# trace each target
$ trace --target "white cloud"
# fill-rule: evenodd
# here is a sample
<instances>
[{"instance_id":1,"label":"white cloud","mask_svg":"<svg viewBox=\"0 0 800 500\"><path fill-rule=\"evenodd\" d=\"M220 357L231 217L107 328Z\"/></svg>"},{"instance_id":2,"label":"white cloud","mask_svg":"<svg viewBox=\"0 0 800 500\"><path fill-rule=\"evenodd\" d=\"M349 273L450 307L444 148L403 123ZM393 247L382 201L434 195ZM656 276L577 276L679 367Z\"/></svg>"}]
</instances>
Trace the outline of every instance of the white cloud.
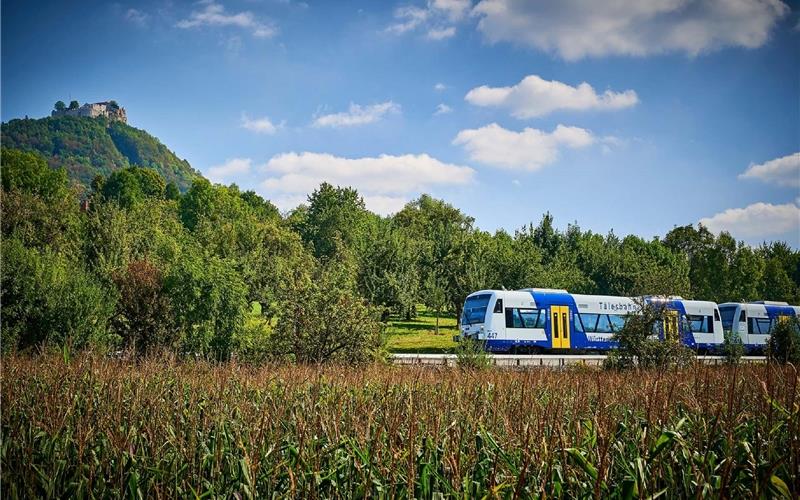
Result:
<instances>
[{"instance_id":1,"label":"white cloud","mask_svg":"<svg viewBox=\"0 0 800 500\"><path fill-rule=\"evenodd\" d=\"M221 165L211 167L206 173L207 177L213 182L219 183L223 182L233 176L241 174L246 174L250 172L252 167L252 160L248 158L234 158L228 160Z\"/></svg>"},{"instance_id":2,"label":"white cloud","mask_svg":"<svg viewBox=\"0 0 800 500\"><path fill-rule=\"evenodd\" d=\"M367 209L377 214L384 215L390 215L398 212L410 201L408 198L400 196L383 196L378 195L374 196L364 196L363 198Z\"/></svg>"},{"instance_id":3,"label":"white cloud","mask_svg":"<svg viewBox=\"0 0 800 500\"><path fill-rule=\"evenodd\" d=\"M237 13L227 13L224 6L211 1L206 3L204 9L197 11L193 11L188 18L180 21L176 25L176 27L186 29L207 26L229 26L238 27L250 31L253 36L261 38L268 38L273 36L278 32L274 25L259 21L250 11L244 11Z\"/></svg>"},{"instance_id":4,"label":"white cloud","mask_svg":"<svg viewBox=\"0 0 800 500\"><path fill-rule=\"evenodd\" d=\"M401 106L391 101L365 106L351 103L347 111L333 114L329 114L316 117L313 123L313 127L331 127L336 128L362 125L372 123L378 121L385 115L391 113L399 113L401 110Z\"/></svg>"},{"instance_id":5,"label":"white cloud","mask_svg":"<svg viewBox=\"0 0 800 500\"><path fill-rule=\"evenodd\" d=\"M448 38L450 38L455 35L456 31L455 27L451 26L444 28L434 28L429 30L426 36L432 40L442 40Z\"/></svg>"},{"instance_id":6,"label":"white cloud","mask_svg":"<svg viewBox=\"0 0 800 500\"><path fill-rule=\"evenodd\" d=\"M387 27L385 31L394 34L402 34L415 29L426 22L431 13L428 10L413 6L403 6L394 10L394 17L398 22Z\"/></svg>"},{"instance_id":7,"label":"white cloud","mask_svg":"<svg viewBox=\"0 0 800 500\"><path fill-rule=\"evenodd\" d=\"M336 185L353 187L363 195L368 208L378 213L387 214L402 206L409 196L440 186L464 185L473 181L474 170L468 167L445 163L425 154L415 155L381 155L377 157L346 158L320 153L303 152L282 154L272 157L263 169L269 175L260 185L265 192L277 194L276 199L296 196L312 192L323 181Z\"/></svg>"},{"instance_id":8,"label":"white cloud","mask_svg":"<svg viewBox=\"0 0 800 500\"><path fill-rule=\"evenodd\" d=\"M453 111L451 107L443 103L439 103L441 104L438 104L435 112L434 111L434 115L439 115L451 113Z\"/></svg>"},{"instance_id":9,"label":"white cloud","mask_svg":"<svg viewBox=\"0 0 800 500\"><path fill-rule=\"evenodd\" d=\"M465 17L471 6L471 0L434 0L429 7L444 14L450 21L459 21Z\"/></svg>"},{"instance_id":10,"label":"white cloud","mask_svg":"<svg viewBox=\"0 0 800 500\"><path fill-rule=\"evenodd\" d=\"M598 95L589 83L583 82L576 87L557 81L548 81L536 75L529 75L514 86L496 87L482 86L474 88L466 94L465 100L473 105L501 107L509 110L514 117L522 118L540 117L559 110L612 110L630 107L639 102L636 92L632 90L626 90L622 92L615 92L608 90Z\"/></svg>"},{"instance_id":11,"label":"white cloud","mask_svg":"<svg viewBox=\"0 0 800 500\"><path fill-rule=\"evenodd\" d=\"M746 171L738 176L741 179L756 179L768 183L791 187L800 187L800 152L758 164L751 164Z\"/></svg>"},{"instance_id":12,"label":"white cloud","mask_svg":"<svg viewBox=\"0 0 800 500\"><path fill-rule=\"evenodd\" d=\"M505 129L495 123L476 129L461 130L452 143L463 146L472 160L496 167L534 171L556 161L562 148L569 148L573 149L587 147L595 142L595 138L590 131L582 128L559 125L550 133L532 128L525 128L521 133Z\"/></svg>"},{"instance_id":13,"label":"white cloud","mask_svg":"<svg viewBox=\"0 0 800 500\"><path fill-rule=\"evenodd\" d=\"M789 7L780 0L617 0L611 2L599 2L595 0L562 0L558 2L534 2L526 0L483 0L474 7L472 14L480 18L478 28L490 42L504 41L557 53L564 59L574 60L589 56L623 55L636 56L668 52L682 52L692 56L728 46L751 48L759 47L765 43L777 21L789 13Z\"/></svg>"},{"instance_id":14,"label":"white cloud","mask_svg":"<svg viewBox=\"0 0 800 500\"><path fill-rule=\"evenodd\" d=\"M125 19L132 23L142 27L146 26L149 19L149 15L135 8L131 8L126 11L125 15Z\"/></svg>"},{"instance_id":15,"label":"white cloud","mask_svg":"<svg viewBox=\"0 0 800 500\"><path fill-rule=\"evenodd\" d=\"M243 113L241 119L241 127L256 133L268 135L274 134L277 130L278 126L274 125L268 117L251 119L247 114Z\"/></svg>"},{"instance_id":16,"label":"white cloud","mask_svg":"<svg viewBox=\"0 0 800 500\"><path fill-rule=\"evenodd\" d=\"M728 231L735 237L744 239L763 238L794 232L796 236L800 236L800 207L792 203L777 205L760 202L741 208L731 208L707 218L702 218L699 222L715 233L722 231Z\"/></svg>"},{"instance_id":17,"label":"white cloud","mask_svg":"<svg viewBox=\"0 0 800 500\"><path fill-rule=\"evenodd\" d=\"M424 8L408 5L395 8L393 15L395 22L387 27L384 32L400 35L425 27L426 31L426 37L431 40L442 40L454 36L456 31L454 24L464 19L471 8L471 0L430 0Z\"/></svg>"},{"instance_id":18,"label":"white cloud","mask_svg":"<svg viewBox=\"0 0 800 500\"><path fill-rule=\"evenodd\" d=\"M443 91L448 87L443 83L439 82L434 85L434 90L439 91Z\"/></svg>"}]
</instances>

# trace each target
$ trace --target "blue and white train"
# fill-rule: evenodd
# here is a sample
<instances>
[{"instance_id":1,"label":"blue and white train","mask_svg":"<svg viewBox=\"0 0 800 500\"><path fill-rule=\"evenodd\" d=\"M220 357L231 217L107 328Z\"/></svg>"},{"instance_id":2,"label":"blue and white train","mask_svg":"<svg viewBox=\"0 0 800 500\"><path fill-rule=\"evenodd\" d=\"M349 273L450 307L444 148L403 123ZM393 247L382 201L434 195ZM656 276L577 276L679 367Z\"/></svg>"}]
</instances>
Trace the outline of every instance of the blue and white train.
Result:
<instances>
[{"instance_id":1,"label":"blue and white train","mask_svg":"<svg viewBox=\"0 0 800 500\"><path fill-rule=\"evenodd\" d=\"M724 303L719 305L722 320L723 328L740 337L746 350L750 352L756 352L762 350L766 344L771 330L776 323L788 317L800 317L800 307L792 306L785 302L767 301L758 301L750 303Z\"/></svg>"},{"instance_id":2,"label":"blue and white train","mask_svg":"<svg viewBox=\"0 0 800 500\"><path fill-rule=\"evenodd\" d=\"M485 342L486 349L492 352L535 353L552 350L562 351L605 350L615 348L614 334L624 326L627 316L639 313L639 307L633 299L626 297L572 294L565 290L533 288L513 291L501 290L483 290L470 294L465 301L458 338L474 338ZM666 316L654 333L660 338L677 337L686 345L701 352L713 351L723 344L725 328L738 333L750 351L763 346L767 336L760 331L768 332L770 326L762 320L775 321L777 317L789 315L800 316L800 308L777 303L743 304L723 304L719 308L715 302L684 299L680 297L645 297L645 303L660 304L666 309ZM741 324L730 326L733 317L745 318ZM756 330L751 329L747 318L753 318ZM746 329L762 337L741 334Z\"/></svg>"}]
</instances>

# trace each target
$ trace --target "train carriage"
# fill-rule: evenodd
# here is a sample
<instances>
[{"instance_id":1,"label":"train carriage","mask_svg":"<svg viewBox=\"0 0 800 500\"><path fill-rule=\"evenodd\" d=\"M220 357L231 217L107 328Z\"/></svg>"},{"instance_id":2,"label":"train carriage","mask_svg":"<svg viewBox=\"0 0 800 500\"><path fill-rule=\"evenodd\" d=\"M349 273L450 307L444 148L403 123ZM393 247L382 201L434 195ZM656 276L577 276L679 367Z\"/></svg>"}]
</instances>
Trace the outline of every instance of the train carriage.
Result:
<instances>
[{"instance_id":1,"label":"train carriage","mask_svg":"<svg viewBox=\"0 0 800 500\"><path fill-rule=\"evenodd\" d=\"M786 302L766 301L758 301L749 303L722 303L719 307L724 330L729 331L734 335L739 337L748 352L759 352L763 350L768 340L770 332L776 323L787 317L800 317L800 307L790 305Z\"/></svg>"},{"instance_id":2,"label":"train carriage","mask_svg":"<svg viewBox=\"0 0 800 500\"><path fill-rule=\"evenodd\" d=\"M617 347L613 337L624 325L628 315L637 314L639 307L633 299L626 297L572 294L565 290L532 288L520 290L482 290L467 297L462 314L460 338L474 338L484 341L487 350L494 352L533 353L548 350L605 350ZM645 301L663 305L668 311L665 319L654 334L660 337L677 335L686 344L692 347L713 343L715 338L723 338L719 314L714 303L699 301L687 301L677 297L662 298L650 297ZM698 334L692 333L691 324L699 326Z\"/></svg>"}]
</instances>

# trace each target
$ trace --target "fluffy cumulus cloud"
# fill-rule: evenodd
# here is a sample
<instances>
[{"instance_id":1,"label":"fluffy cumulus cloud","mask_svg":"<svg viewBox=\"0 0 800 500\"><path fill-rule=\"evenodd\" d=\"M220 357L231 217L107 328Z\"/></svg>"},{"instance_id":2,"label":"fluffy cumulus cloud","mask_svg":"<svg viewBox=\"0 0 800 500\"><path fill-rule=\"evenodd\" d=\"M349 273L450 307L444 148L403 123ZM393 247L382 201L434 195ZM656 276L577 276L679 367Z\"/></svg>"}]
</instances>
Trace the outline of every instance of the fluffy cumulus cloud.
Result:
<instances>
[{"instance_id":1,"label":"fluffy cumulus cloud","mask_svg":"<svg viewBox=\"0 0 800 500\"><path fill-rule=\"evenodd\" d=\"M768 183L791 187L800 187L800 152L799 152L758 164L753 164L748 167L746 171L739 175L739 179L756 179Z\"/></svg>"},{"instance_id":2,"label":"fluffy cumulus cloud","mask_svg":"<svg viewBox=\"0 0 800 500\"><path fill-rule=\"evenodd\" d=\"M586 147L594 143L596 139L590 131L582 128L558 125L551 133L532 128L526 128L520 132L505 129L495 123L476 129L461 130L452 143L463 146L471 159L492 166L502 168L535 171L557 160L562 149L566 148L573 149Z\"/></svg>"},{"instance_id":3,"label":"fluffy cumulus cloud","mask_svg":"<svg viewBox=\"0 0 800 500\"><path fill-rule=\"evenodd\" d=\"M207 26L237 27L248 31L254 36L260 38L268 38L273 36L278 32L273 24L263 22L257 19L253 13L248 11L244 11L236 13L228 13L223 5L211 1L203 3L204 7L200 10L192 11L189 17L178 22L176 26L183 29L195 28Z\"/></svg>"},{"instance_id":4,"label":"fluffy cumulus cloud","mask_svg":"<svg viewBox=\"0 0 800 500\"><path fill-rule=\"evenodd\" d=\"M454 36L456 32L456 24L466 18L471 6L470 0L432 0L424 7L409 5L404 5L395 9L393 15L395 21L385 29L386 32L399 35L416 31L424 31L427 38L431 40L442 40Z\"/></svg>"},{"instance_id":5,"label":"fluffy cumulus cloud","mask_svg":"<svg viewBox=\"0 0 800 500\"><path fill-rule=\"evenodd\" d=\"M252 160L248 158L234 158L226 161L225 163L211 167L206 173L207 177L213 182L220 183L224 183L231 180L238 175L248 174L252 168Z\"/></svg>"},{"instance_id":6,"label":"fluffy cumulus cloud","mask_svg":"<svg viewBox=\"0 0 800 500\"><path fill-rule=\"evenodd\" d=\"M556 2L534 2L526 0L481 0L471 12L479 19L478 28L490 42L509 42L555 53L568 60L576 60L585 57L613 55L642 56L655 53L676 52L694 55L728 46L755 48L764 44L776 22L789 13L789 7L780 0L616 0L612 2L599 2L595 0L563 0Z\"/></svg>"},{"instance_id":7,"label":"fluffy cumulus cloud","mask_svg":"<svg viewBox=\"0 0 800 500\"><path fill-rule=\"evenodd\" d=\"M704 225L711 231L717 233L723 231L727 231L737 238L748 239L752 240L788 234L793 234L795 243L800 243L800 207L793 203L776 205L760 202L741 208L731 208L710 217L700 219L700 223Z\"/></svg>"},{"instance_id":8,"label":"fluffy cumulus cloud","mask_svg":"<svg viewBox=\"0 0 800 500\"><path fill-rule=\"evenodd\" d=\"M525 118L540 117L559 110L613 110L631 107L638 103L638 96L634 90L619 92L608 90L599 95L592 86L584 82L575 87L562 82L546 80L536 75L529 75L513 86L499 87L480 86L469 91L464 99L473 105L498 107L506 109L517 118Z\"/></svg>"},{"instance_id":9,"label":"fluffy cumulus cloud","mask_svg":"<svg viewBox=\"0 0 800 500\"><path fill-rule=\"evenodd\" d=\"M241 119L241 127L258 134L272 135L276 132L278 128L268 117L256 118L251 118L246 114L243 113Z\"/></svg>"},{"instance_id":10,"label":"fluffy cumulus cloud","mask_svg":"<svg viewBox=\"0 0 800 500\"><path fill-rule=\"evenodd\" d=\"M348 111L318 116L314 119L313 127L329 127L336 128L356 126L368 124L378 121L388 114L395 113L401 112L401 106L391 101L363 106L351 102Z\"/></svg>"},{"instance_id":11,"label":"fluffy cumulus cloud","mask_svg":"<svg viewBox=\"0 0 800 500\"><path fill-rule=\"evenodd\" d=\"M284 209L297 205L307 193L312 192L323 181L338 185L355 187L362 195L368 208L380 214L388 214L398 211L412 196L436 187L463 185L473 182L474 170L468 167L445 163L425 154L415 155L381 155L377 157L347 158L318 153L304 152L279 154L270 159L263 169L268 176L261 184L261 190Z\"/></svg>"}]
</instances>

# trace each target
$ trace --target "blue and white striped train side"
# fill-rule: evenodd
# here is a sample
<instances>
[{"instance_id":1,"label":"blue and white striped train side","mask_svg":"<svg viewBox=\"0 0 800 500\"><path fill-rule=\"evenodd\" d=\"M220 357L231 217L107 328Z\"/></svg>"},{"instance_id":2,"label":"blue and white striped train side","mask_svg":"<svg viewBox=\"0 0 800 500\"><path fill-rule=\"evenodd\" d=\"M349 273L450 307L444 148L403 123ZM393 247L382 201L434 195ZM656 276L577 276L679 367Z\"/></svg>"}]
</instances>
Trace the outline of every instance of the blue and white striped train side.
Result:
<instances>
[{"instance_id":1,"label":"blue and white striped train side","mask_svg":"<svg viewBox=\"0 0 800 500\"><path fill-rule=\"evenodd\" d=\"M759 301L748 303L724 303L719 305L724 330L731 331L734 335L738 335L748 352L758 352L763 350L767 342L771 328L783 317L800 317L800 307L790 305L786 302L764 301Z\"/></svg>"},{"instance_id":2,"label":"blue and white striped train side","mask_svg":"<svg viewBox=\"0 0 800 500\"><path fill-rule=\"evenodd\" d=\"M533 288L513 291L499 290L482 290L469 295L466 299L462 316L460 338L473 338L485 341L486 350L494 352L528 353L549 350L605 350L615 348L614 333L623 327L627 315L639 313L636 301L626 297L572 294L565 290ZM654 333L660 337L678 335L685 344L694 348L710 349L722 343L723 336L719 313L714 302L689 301L676 297L665 298L646 298L651 303L659 302L669 311L665 320Z\"/></svg>"}]
</instances>

